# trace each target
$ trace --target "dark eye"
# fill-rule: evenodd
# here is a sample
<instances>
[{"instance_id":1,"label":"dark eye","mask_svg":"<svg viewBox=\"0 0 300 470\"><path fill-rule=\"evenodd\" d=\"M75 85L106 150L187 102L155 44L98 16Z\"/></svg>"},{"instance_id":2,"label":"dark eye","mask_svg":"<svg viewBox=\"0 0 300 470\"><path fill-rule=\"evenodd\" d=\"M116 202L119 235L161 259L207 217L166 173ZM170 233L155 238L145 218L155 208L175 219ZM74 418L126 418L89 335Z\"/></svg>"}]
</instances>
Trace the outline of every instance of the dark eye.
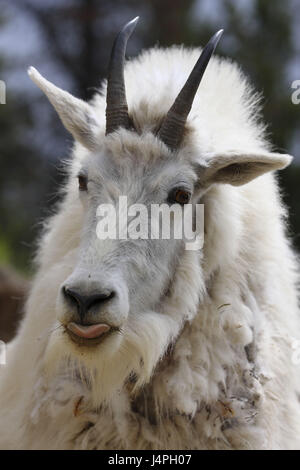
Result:
<instances>
[{"instance_id":1,"label":"dark eye","mask_svg":"<svg viewBox=\"0 0 300 470\"><path fill-rule=\"evenodd\" d=\"M169 196L169 201L174 203L178 203L182 205L187 204L189 201L191 196L190 192L184 189L180 189L180 188L172 191Z\"/></svg>"},{"instance_id":2,"label":"dark eye","mask_svg":"<svg viewBox=\"0 0 300 470\"><path fill-rule=\"evenodd\" d=\"M86 177L82 175L78 175L78 179L79 189L81 191L87 191L87 179Z\"/></svg>"}]
</instances>

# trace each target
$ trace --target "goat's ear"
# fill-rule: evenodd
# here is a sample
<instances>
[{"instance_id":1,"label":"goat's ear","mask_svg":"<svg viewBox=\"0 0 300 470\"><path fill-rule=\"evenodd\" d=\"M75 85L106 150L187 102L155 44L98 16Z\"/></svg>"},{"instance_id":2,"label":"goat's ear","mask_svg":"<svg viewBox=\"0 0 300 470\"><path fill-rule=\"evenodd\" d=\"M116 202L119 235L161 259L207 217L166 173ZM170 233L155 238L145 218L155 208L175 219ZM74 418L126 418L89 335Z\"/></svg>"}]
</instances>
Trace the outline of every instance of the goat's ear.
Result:
<instances>
[{"instance_id":1,"label":"goat's ear","mask_svg":"<svg viewBox=\"0 0 300 470\"><path fill-rule=\"evenodd\" d=\"M200 182L204 187L214 183L219 183L230 184L235 186L239 186L247 183L266 172L283 169L291 163L292 157L286 154L273 153L269 152L250 153L230 152L226 152L223 154L218 154L211 157L208 162L207 166L203 167L200 172Z\"/></svg>"},{"instance_id":2,"label":"goat's ear","mask_svg":"<svg viewBox=\"0 0 300 470\"><path fill-rule=\"evenodd\" d=\"M95 115L91 106L87 103L73 96L69 93L57 87L43 77L41 75L33 66L28 69L28 75L33 81L45 94L57 112L65 128L73 135L74 139L78 141L90 150L94 149L95 145L95 136L99 126Z\"/></svg>"}]
</instances>

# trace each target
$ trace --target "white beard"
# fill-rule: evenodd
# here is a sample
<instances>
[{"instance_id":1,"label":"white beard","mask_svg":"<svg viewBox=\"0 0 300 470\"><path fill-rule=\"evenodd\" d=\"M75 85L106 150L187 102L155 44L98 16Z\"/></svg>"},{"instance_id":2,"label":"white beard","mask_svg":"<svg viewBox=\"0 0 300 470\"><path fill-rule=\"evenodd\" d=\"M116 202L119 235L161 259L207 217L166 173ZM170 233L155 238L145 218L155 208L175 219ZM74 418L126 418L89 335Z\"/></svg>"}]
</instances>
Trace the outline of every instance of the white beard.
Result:
<instances>
[{"instance_id":1,"label":"white beard","mask_svg":"<svg viewBox=\"0 0 300 470\"><path fill-rule=\"evenodd\" d=\"M93 347L79 346L72 342L63 328L57 328L52 334L46 350L45 359L45 367L46 377L51 381L54 375L60 374L67 375L72 379L79 375L81 379L90 389L93 406L98 407L104 403L109 404L114 395L120 391L128 379L130 375L135 374L136 380L133 392L137 391L142 385L149 382L154 369L168 347L175 339L180 331L181 325L168 316L153 312L148 312L132 319L122 333L116 333L109 337L100 345Z\"/></svg>"}]
</instances>

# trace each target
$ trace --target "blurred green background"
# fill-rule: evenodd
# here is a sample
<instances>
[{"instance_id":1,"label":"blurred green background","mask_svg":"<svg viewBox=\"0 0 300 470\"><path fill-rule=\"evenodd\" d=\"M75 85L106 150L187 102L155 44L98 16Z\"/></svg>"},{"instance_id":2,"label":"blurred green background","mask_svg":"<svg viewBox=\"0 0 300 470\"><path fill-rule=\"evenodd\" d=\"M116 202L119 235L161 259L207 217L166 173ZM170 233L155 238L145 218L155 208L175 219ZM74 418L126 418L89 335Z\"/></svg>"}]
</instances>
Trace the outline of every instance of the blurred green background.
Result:
<instances>
[{"instance_id":1,"label":"blurred green background","mask_svg":"<svg viewBox=\"0 0 300 470\"><path fill-rule=\"evenodd\" d=\"M224 28L225 33L218 47L219 54L228 56L239 62L256 86L264 95L264 118L269 124L269 134L278 151L291 153L296 157L293 165L280 174L284 197L290 209L290 233L296 247L300 250L300 212L298 203L300 194L300 139L298 131L300 122L300 105L291 104L292 82L300 78L300 2L295 0L112 0L0 0L0 79L5 81L7 89L6 104L0 105L0 213L1 217L0 240L0 264L9 264L26 275L30 274L30 263L41 221L51 210L58 199L57 190L63 179L62 160L68 157L72 141L43 95L27 77L26 70L29 65L34 65L51 81L84 99L89 99L106 75L111 46L116 33L124 23L140 14L140 22L128 46L128 56L136 56L142 49L157 45L164 46L183 43L188 46L203 45L217 29Z\"/></svg>"}]
</instances>

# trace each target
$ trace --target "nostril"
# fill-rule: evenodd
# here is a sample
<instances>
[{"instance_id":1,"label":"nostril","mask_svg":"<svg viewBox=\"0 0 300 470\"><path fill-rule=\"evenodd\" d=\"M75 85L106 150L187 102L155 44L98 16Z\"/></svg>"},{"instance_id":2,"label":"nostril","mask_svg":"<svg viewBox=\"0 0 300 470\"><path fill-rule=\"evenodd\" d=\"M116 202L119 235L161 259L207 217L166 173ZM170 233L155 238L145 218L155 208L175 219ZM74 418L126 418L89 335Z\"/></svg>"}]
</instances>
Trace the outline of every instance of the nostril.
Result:
<instances>
[{"instance_id":1,"label":"nostril","mask_svg":"<svg viewBox=\"0 0 300 470\"><path fill-rule=\"evenodd\" d=\"M65 297L68 301L72 301L71 302L80 306L81 303L80 298L81 296L73 290L65 287L63 287L62 290Z\"/></svg>"},{"instance_id":2,"label":"nostril","mask_svg":"<svg viewBox=\"0 0 300 470\"><path fill-rule=\"evenodd\" d=\"M88 296L86 300L88 305L88 308L90 308L99 304L101 304L110 300L115 296L115 292L113 291L109 292L108 290L108 292L96 294L91 296Z\"/></svg>"},{"instance_id":3,"label":"nostril","mask_svg":"<svg viewBox=\"0 0 300 470\"><path fill-rule=\"evenodd\" d=\"M112 292L102 292L98 294L91 295L86 297L86 307L88 311L90 308L99 306L106 302L110 301L115 295L115 291L110 291Z\"/></svg>"}]
</instances>

